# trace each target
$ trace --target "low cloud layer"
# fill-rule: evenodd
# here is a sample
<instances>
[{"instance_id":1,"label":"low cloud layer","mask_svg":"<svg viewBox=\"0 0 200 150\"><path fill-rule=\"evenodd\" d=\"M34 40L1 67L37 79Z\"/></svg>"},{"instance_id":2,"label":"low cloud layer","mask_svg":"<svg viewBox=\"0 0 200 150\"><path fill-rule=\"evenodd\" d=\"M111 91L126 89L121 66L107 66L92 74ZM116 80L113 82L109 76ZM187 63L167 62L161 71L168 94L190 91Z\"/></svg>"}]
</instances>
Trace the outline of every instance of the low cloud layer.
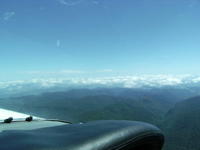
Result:
<instances>
[{"instance_id":1,"label":"low cloud layer","mask_svg":"<svg viewBox=\"0 0 200 150\"><path fill-rule=\"evenodd\" d=\"M41 87L51 87L55 86L70 87L77 87L81 86L92 87L97 87L101 86L110 87L125 87L130 88L151 87L172 86L174 86L188 84L193 84L200 83L200 77L198 76L183 75L179 76L163 75L145 75L141 76L123 76L111 77L91 78L69 78L71 79L63 78L59 78L41 79L37 79L17 81L4 82L0 82L0 88L6 88L15 86L16 87L20 85L21 86L28 84L29 85L37 85ZM66 70L66 73L74 73L74 71L72 71ZM81 72L76 72L79 73L83 73Z\"/></svg>"},{"instance_id":2,"label":"low cloud layer","mask_svg":"<svg viewBox=\"0 0 200 150\"><path fill-rule=\"evenodd\" d=\"M186 89L184 88L199 87L200 89L200 76L183 75L179 76L163 75L145 75L141 76L118 76L112 77L90 78L50 78L40 79L24 80L5 82L0 82L0 97L6 96L19 95L35 94L52 91L59 91L71 89L88 88L90 89L95 88L149 88L172 87L181 88Z\"/></svg>"}]
</instances>

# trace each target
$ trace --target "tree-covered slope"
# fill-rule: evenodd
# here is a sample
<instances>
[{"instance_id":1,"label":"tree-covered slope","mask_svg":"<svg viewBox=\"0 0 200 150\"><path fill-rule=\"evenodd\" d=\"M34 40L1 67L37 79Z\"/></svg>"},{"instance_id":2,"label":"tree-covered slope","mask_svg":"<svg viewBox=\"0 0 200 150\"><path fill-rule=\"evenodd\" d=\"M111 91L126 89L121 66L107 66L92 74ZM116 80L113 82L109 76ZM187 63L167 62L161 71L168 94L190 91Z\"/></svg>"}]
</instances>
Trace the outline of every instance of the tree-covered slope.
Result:
<instances>
[{"instance_id":1,"label":"tree-covered slope","mask_svg":"<svg viewBox=\"0 0 200 150\"><path fill-rule=\"evenodd\" d=\"M200 97L194 97L181 102L176 104L175 107L168 112L164 121L162 125L162 129L163 129L167 138L166 139L166 143L165 150L199 150L200 148L200 142L199 144L200 136Z\"/></svg>"},{"instance_id":2,"label":"tree-covered slope","mask_svg":"<svg viewBox=\"0 0 200 150\"><path fill-rule=\"evenodd\" d=\"M165 150L199 150L200 146L199 142L200 136L200 97L196 97L180 101L182 91L177 93L175 92L170 97L171 89L164 93L166 89L149 91L151 90L121 89L95 89L91 90L85 89L80 89L78 90L72 90L64 92L58 92L44 93L40 95L34 95L3 99L0 99L0 104L1 108L5 108L42 117L47 118L53 118L67 120L73 122L83 122L95 120L107 120L111 119L120 120L134 120L148 122L159 126L164 131L166 138ZM174 101L179 101L174 107ZM182 96L187 98L187 94ZM176 98L173 98L174 94Z\"/></svg>"},{"instance_id":3,"label":"tree-covered slope","mask_svg":"<svg viewBox=\"0 0 200 150\"><path fill-rule=\"evenodd\" d=\"M106 90L101 89L101 92L97 92L89 93L92 92L87 90L81 91L82 90L67 92L63 92L47 93L35 96L34 95L30 96L25 96L21 97L4 99L0 100L0 105L4 108L6 108L43 117L48 118L55 118L67 120L75 122L105 119L118 119L135 120L144 121L157 124L158 121L160 121L166 110L164 109L169 109L165 105L166 101L157 100L152 97L144 96L146 97L123 98L125 97L114 95L116 94L110 94L113 92L105 92Z\"/></svg>"}]
</instances>

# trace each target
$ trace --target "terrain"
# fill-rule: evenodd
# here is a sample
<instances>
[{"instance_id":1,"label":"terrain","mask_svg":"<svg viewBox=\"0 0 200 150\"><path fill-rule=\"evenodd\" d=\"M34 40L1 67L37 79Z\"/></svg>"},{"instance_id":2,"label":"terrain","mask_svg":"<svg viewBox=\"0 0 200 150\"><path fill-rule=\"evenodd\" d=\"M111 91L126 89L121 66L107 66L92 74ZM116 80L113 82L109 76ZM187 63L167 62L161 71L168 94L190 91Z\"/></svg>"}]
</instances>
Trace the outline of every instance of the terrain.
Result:
<instances>
[{"instance_id":1,"label":"terrain","mask_svg":"<svg viewBox=\"0 0 200 150\"><path fill-rule=\"evenodd\" d=\"M90 121L95 120L131 120L148 122L156 125L162 129L166 137L166 141L164 150L198 150L200 146L198 142L200 138L200 117L200 98L198 95L198 89L192 90L193 91L184 88L164 87L160 88L109 88L79 89L75 89L58 92L49 92L38 94L23 96L4 97L0 99L0 107L37 116L47 118L53 118L71 121L73 123Z\"/></svg>"},{"instance_id":2,"label":"terrain","mask_svg":"<svg viewBox=\"0 0 200 150\"><path fill-rule=\"evenodd\" d=\"M166 143L165 148L166 150L170 149L179 150L196 150L200 149L200 145L199 141L200 137L200 98L199 96L191 98L178 103L166 114L163 124L162 122L162 128L166 136Z\"/></svg>"}]
</instances>

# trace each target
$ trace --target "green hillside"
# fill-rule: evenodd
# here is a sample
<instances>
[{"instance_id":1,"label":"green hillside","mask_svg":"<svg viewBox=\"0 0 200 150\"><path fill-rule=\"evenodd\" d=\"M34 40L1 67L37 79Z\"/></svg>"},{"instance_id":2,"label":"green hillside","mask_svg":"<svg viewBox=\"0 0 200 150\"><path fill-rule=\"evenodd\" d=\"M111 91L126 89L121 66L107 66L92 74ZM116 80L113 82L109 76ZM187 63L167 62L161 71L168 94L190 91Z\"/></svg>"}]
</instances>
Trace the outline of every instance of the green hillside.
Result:
<instances>
[{"instance_id":1,"label":"green hillside","mask_svg":"<svg viewBox=\"0 0 200 150\"><path fill-rule=\"evenodd\" d=\"M73 122L84 122L96 120L129 120L149 122L158 126L165 132L166 140L164 150L199 150L200 146L199 142L200 136L200 97L195 97L180 101L176 98L180 96L178 92L175 99L167 93L165 94L163 90L157 93L153 91L118 89L107 90L105 89L97 89L95 90L73 90L65 92L60 92L46 93L39 95L34 95L4 99L0 99L1 108L5 108L45 118L52 118L65 120ZM178 102L174 106L173 100Z\"/></svg>"},{"instance_id":2,"label":"green hillside","mask_svg":"<svg viewBox=\"0 0 200 150\"><path fill-rule=\"evenodd\" d=\"M169 111L162 125L162 129L163 129L167 138L166 139L166 143L165 150L199 150L200 148L200 142L199 144L200 136L200 97L193 97L195 98L188 99L179 103L177 103L175 107Z\"/></svg>"}]
</instances>

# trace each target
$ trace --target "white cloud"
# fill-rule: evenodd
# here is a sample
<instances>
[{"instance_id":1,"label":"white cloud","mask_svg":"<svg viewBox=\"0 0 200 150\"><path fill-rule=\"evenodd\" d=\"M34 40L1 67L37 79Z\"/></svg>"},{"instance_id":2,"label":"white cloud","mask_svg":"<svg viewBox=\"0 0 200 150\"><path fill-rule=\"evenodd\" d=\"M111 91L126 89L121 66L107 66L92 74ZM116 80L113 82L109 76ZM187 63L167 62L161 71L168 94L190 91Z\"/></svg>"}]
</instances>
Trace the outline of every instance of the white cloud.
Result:
<instances>
[{"instance_id":1,"label":"white cloud","mask_svg":"<svg viewBox=\"0 0 200 150\"><path fill-rule=\"evenodd\" d=\"M6 21L10 20L11 18L15 16L16 13L13 11L9 11L11 12L5 12L3 15L3 20Z\"/></svg>"},{"instance_id":2,"label":"white cloud","mask_svg":"<svg viewBox=\"0 0 200 150\"><path fill-rule=\"evenodd\" d=\"M59 40L56 41L56 46L59 48L61 45L61 41Z\"/></svg>"},{"instance_id":3,"label":"white cloud","mask_svg":"<svg viewBox=\"0 0 200 150\"><path fill-rule=\"evenodd\" d=\"M189 0L191 1L187 1L188 5L189 8L193 8L199 5L199 0Z\"/></svg>"},{"instance_id":4,"label":"white cloud","mask_svg":"<svg viewBox=\"0 0 200 150\"><path fill-rule=\"evenodd\" d=\"M93 0L92 3L96 5L100 4L100 2L96 0Z\"/></svg>"},{"instance_id":5,"label":"white cloud","mask_svg":"<svg viewBox=\"0 0 200 150\"><path fill-rule=\"evenodd\" d=\"M85 0L57 0L60 4L64 5L71 6L77 5L83 2Z\"/></svg>"},{"instance_id":6,"label":"white cloud","mask_svg":"<svg viewBox=\"0 0 200 150\"><path fill-rule=\"evenodd\" d=\"M124 88L122 87L131 88L155 87L172 86L185 87L194 85L196 86L200 86L200 76L182 75L177 76L169 75L142 75L140 76L118 76L110 77L88 78L80 78L76 77L72 78L53 78L37 79L17 81L4 82L0 82L0 90L6 92L16 92L24 90L30 91L36 89L45 89L52 88L56 87L56 89L75 88L80 88L88 87L86 88L105 87L119 87ZM67 73L85 73L81 71L70 70L64 70L60 72Z\"/></svg>"},{"instance_id":7,"label":"white cloud","mask_svg":"<svg viewBox=\"0 0 200 150\"><path fill-rule=\"evenodd\" d=\"M98 70L95 72L100 73L104 73L109 72L107 73L112 72L114 71L111 69L104 69L102 70Z\"/></svg>"},{"instance_id":8,"label":"white cloud","mask_svg":"<svg viewBox=\"0 0 200 150\"><path fill-rule=\"evenodd\" d=\"M84 2L86 2L90 4L99 5L100 3L100 1L96 0L57 0L60 4L68 6L73 6L78 5Z\"/></svg>"},{"instance_id":9,"label":"white cloud","mask_svg":"<svg viewBox=\"0 0 200 150\"><path fill-rule=\"evenodd\" d=\"M19 72L23 74L38 75L52 75L67 74L80 74L85 73L85 71L79 70L69 70L65 69L67 70L52 71L27 71Z\"/></svg>"},{"instance_id":10,"label":"white cloud","mask_svg":"<svg viewBox=\"0 0 200 150\"><path fill-rule=\"evenodd\" d=\"M87 73L85 71L77 70L61 70L60 73L63 74L80 74Z\"/></svg>"}]
</instances>

